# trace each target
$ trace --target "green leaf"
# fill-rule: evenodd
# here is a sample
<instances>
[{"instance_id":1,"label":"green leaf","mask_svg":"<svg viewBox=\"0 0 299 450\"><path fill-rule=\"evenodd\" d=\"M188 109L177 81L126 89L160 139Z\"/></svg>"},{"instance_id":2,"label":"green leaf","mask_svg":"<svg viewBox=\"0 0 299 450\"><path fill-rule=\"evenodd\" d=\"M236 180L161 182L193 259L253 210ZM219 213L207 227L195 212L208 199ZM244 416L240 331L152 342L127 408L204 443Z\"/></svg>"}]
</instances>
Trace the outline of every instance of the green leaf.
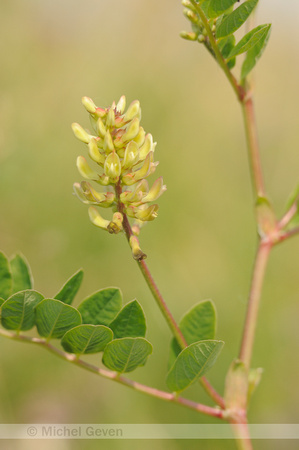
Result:
<instances>
[{"instance_id":1,"label":"green leaf","mask_svg":"<svg viewBox=\"0 0 299 450\"><path fill-rule=\"evenodd\" d=\"M0 298L0 308L1 306L4 302L5 300L2 298Z\"/></svg>"},{"instance_id":2,"label":"green leaf","mask_svg":"<svg viewBox=\"0 0 299 450\"><path fill-rule=\"evenodd\" d=\"M184 390L207 372L214 364L224 344L224 341L204 340L190 345L181 352L169 372L166 381L167 385L171 391L176 392Z\"/></svg>"},{"instance_id":3,"label":"green leaf","mask_svg":"<svg viewBox=\"0 0 299 450\"><path fill-rule=\"evenodd\" d=\"M210 1L209 10L209 15L211 18L215 18L219 16L225 12L239 0L212 0Z\"/></svg>"},{"instance_id":4,"label":"green leaf","mask_svg":"<svg viewBox=\"0 0 299 450\"><path fill-rule=\"evenodd\" d=\"M55 295L54 299L58 299L67 304L71 304L81 285L83 277L83 270L81 269L75 273L64 285L59 292Z\"/></svg>"},{"instance_id":5,"label":"green leaf","mask_svg":"<svg viewBox=\"0 0 299 450\"><path fill-rule=\"evenodd\" d=\"M112 330L114 334L114 338L133 337L144 337L146 332L146 323L145 316L143 310L141 306L137 300L134 300L124 306L115 319L111 322L109 326Z\"/></svg>"},{"instance_id":6,"label":"green leaf","mask_svg":"<svg viewBox=\"0 0 299 450\"><path fill-rule=\"evenodd\" d=\"M286 209L287 212L295 202L297 209L297 210L295 214L288 223L287 226L295 226L299 225L299 210L298 206L299 202L299 184L298 184L291 194L287 202Z\"/></svg>"},{"instance_id":7,"label":"green leaf","mask_svg":"<svg viewBox=\"0 0 299 450\"><path fill-rule=\"evenodd\" d=\"M11 293L12 285L12 280L9 263L8 260L4 254L4 253L0 252L0 297L7 299Z\"/></svg>"},{"instance_id":8,"label":"green leaf","mask_svg":"<svg viewBox=\"0 0 299 450\"><path fill-rule=\"evenodd\" d=\"M255 369L250 369L248 377L248 386L247 401L247 405L248 405L255 390L258 386L261 380L263 372L263 369L261 368L257 368Z\"/></svg>"},{"instance_id":9,"label":"green leaf","mask_svg":"<svg viewBox=\"0 0 299 450\"><path fill-rule=\"evenodd\" d=\"M36 324L38 332L41 336L50 339L58 338L59 340L69 330L81 324L81 316L77 309L58 300L52 299L44 299L36 308Z\"/></svg>"},{"instance_id":10,"label":"green leaf","mask_svg":"<svg viewBox=\"0 0 299 450\"><path fill-rule=\"evenodd\" d=\"M113 333L111 329L105 326L101 325L80 325L66 332L61 341L62 347L68 352L73 353L77 355L85 354L96 353L103 351L106 346L113 338Z\"/></svg>"},{"instance_id":11,"label":"green leaf","mask_svg":"<svg viewBox=\"0 0 299 450\"><path fill-rule=\"evenodd\" d=\"M235 44L235 37L232 35L230 35L220 41L218 45L224 59L227 59L228 56L233 49ZM236 60L236 58L233 58L228 61L226 61L227 64L229 69L231 69L235 66Z\"/></svg>"},{"instance_id":12,"label":"green leaf","mask_svg":"<svg viewBox=\"0 0 299 450\"><path fill-rule=\"evenodd\" d=\"M228 62L227 60L227 65L229 69L231 69L235 66L236 62L236 58L231 58Z\"/></svg>"},{"instance_id":13,"label":"green leaf","mask_svg":"<svg viewBox=\"0 0 299 450\"><path fill-rule=\"evenodd\" d=\"M232 35L230 35L220 41L218 45L222 55L226 60L228 57L228 56L234 47L235 43L235 37Z\"/></svg>"},{"instance_id":14,"label":"green leaf","mask_svg":"<svg viewBox=\"0 0 299 450\"><path fill-rule=\"evenodd\" d=\"M87 298L79 305L78 309L82 316L82 322L86 324L103 325L109 325L115 317L119 312L122 306L122 296L121 291L117 288L110 287L110 288L103 289L98 291Z\"/></svg>"},{"instance_id":15,"label":"green leaf","mask_svg":"<svg viewBox=\"0 0 299 450\"><path fill-rule=\"evenodd\" d=\"M269 39L271 30L271 26L269 25L267 29L267 31L254 47L248 51L245 59L242 66L241 71L241 80L244 80L246 77L254 67L261 56L266 46Z\"/></svg>"},{"instance_id":16,"label":"green leaf","mask_svg":"<svg viewBox=\"0 0 299 450\"><path fill-rule=\"evenodd\" d=\"M271 24L266 24L258 26L245 35L231 51L227 58L231 58L248 51L252 49L257 45L259 44L261 40L263 40L268 33L271 27Z\"/></svg>"},{"instance_id":17,"label":"green leaf","mask_svg":"<svg viewBox=\"0 0 299 450\"><path fill-rule=\"evenodd\" d=\"M205 15L208 19L210 18L209 13L209 8L210 0L203 0L200 5L201 8Z\"/></svg>"},{"instance_id":18,"label":"green leaf","mask_svg":"<svg viewBox=\"0 0 299 450\"><path fill-rule=\"evenodd\" d=\"M296 202L297 204L299 201L299 183L292 192L287 202L287 204L286 209L288 210L292 205L292 204Z\"/></svg>"},{"instance_id":19,"label":"green leaf","mask_svg":"<svg viewBox=\"0 0 299 450\"><path fill-rule=\"evenodd\" d=\"M215 338L216 326L216 314L215 307L212 301L208 300L200 302L193 307L184 315L179 324L179 326L186 340L188 345L203 340L211 340ZM169 360L169 366L170 368L174 361L181 351L181 349L176 339L172 339Z\"/></svg>"},{"instance_id":20,"label":"green leaf","mask_svg":"<svg viewBox=\"0 0 299 450\"><path fill-rule=\"evenodd\" d=\"M105 366L114 371L121 373L130 372L136 369L137 367L145 365L147 358L152 352L152 345L145 339L140 337L134 338L127 337L129 338L116 339L108 344L105 349L102 361Z\"/></svg>"},{"instance_id":21,"label":"green leaf","mask_svg":"<svg viewBox=\"0 0 299 450\"><path fill-rule=\"evenodd\" d=\"M251 13L257 4L259 0L248 0L243 3L237 8L223 19L217 29L216 34L217 39L228 36L228 35L232 34L244 24Z\"/></svg>"},{"instance_id":22,"label":"green leaf","mask_svg":"<svg viewBox=\"0 0 299 450\"><path fill-rule=\"evenodd\" d=\"M2 304L1 311L1 322L3 327L7 329L17 330L20 331L20 330L25 331L30 329L34 326L35 322L35 317L34 308L45 298L39 292L32 290L25 290L14 294Z\"/></svg>"},{"instance_id":23,"label":"green leaf","mask_svg":"<svg viewBox=\"0 0 299 450\"><path fill-rule=\"evenodd\" d=\"M16 254L10 261L10 264L12 276L12 294L20 291L29 289L33 289L33 280L31 270L29 265L27 261L24 256L20 254Z\"/></svg>"}]
</instances>

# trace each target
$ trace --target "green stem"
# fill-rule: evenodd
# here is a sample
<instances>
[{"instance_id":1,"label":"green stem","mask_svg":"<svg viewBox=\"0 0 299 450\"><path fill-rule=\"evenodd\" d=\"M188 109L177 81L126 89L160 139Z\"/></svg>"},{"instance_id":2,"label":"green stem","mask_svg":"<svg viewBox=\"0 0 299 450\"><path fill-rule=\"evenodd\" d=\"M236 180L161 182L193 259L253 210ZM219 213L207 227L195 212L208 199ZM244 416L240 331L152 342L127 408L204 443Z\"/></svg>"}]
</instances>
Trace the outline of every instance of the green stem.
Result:
<instances>
[{"instance_id":1,"label":"green stem","mask_svg":"<svg viewBox=\"0 0 299 450\"><path fill-rule=\"evenodd\" d=\"M242 423L242 422L238 423L234 422L236 423L231 423L232 428L234 433L236 442L237 444L238 450L253 450L252 444L250 438L248 427L247 423L246 422Z\"/></svg>"},{"instance_id":2,"label":"green stem","mask_svg":"<svg viewBox=\"0 0 299 450\"><path fill-rule=\"evenodd\" d=\"M144 260L138 260L138 265L158 305L165 319L173 334L177 340L181 348L184 348L188 345L179 327L171 313L158 288ZM130 237L134 235L133 234L128 218L124 211L124 206L120 200L120 196L122 189L120 183L118 183L115 190L116 194L116 198L118 203L118 211L122 213L123 217L123 226L128 242L130 241Z\"/></svg>"},{"instance_id":3,"label":"green stem","mask_svg":"<svg viewBox=\"0 0 299 450\"><path fill-rule=\"evenodd\" d=\"M185 348L188 345L179 327L171 313L157 286L151 274L147 265L144 260L140 260L142 261L138 261L138 265L148 286L160 309L168 325L179 344L181 348Z\"/></svg>"},{"instance_id":4,"label":"green stem","mask_svg":"<svg viewBox=\"0 0 299 450\"><path fill-rule=\"evenodd\" d=\"M208 21L201 7L197 4L195 0L190 0L193 6L195 7L206 30L209 41L214 53L216 59L220 66L223 70L237 97L241 102L245 95L243 87L239 85L236 79L230 70L225 61L220 51L215 38Z\"/></svg>"},{"instance_id":5,"label":"green stem","mask_svg":"<svg viewBox=\"0 0 299 450\"><path fill-rule=\"evenodd\" d=\"M260 156L258 140L253 101L251 95L250 97L245 98L241 103L245 127L247 144L249 158L251 171L252 180L254 192L256 197L266 197L266 195L263 178Z\"/></svg>"},{"instance_id":6,"label":"green stem","mask_svg":"<svg viewBox=\"0 0 299 450\"><path fill-rule=\"evenodd\" d=\"M278 239L276 243L277 244L284 241L289 238L299 234L299 226L298 226L294 228L284 232L281 232Z\"/></svg>"},{"instance_id":7,"label":"green stem","mask_svg":"<svg viewBox=\"0 0 299 450\"><path fill-rule=\"evenodd\" d=\"M181 348L184 349L188 345L178 325L173 317L156 285L152 276L144 260L138 262L139 267L159 307L171 330L173 334L177 340ZM225 404L223 399L212 386L206 378L203 377L199 380L202 386L211 398L220 406L224 409L225 408Z\"/></svg>"},{"instance_id":8,"label":"green stem","mask_svg":"<svg viewBox=\"0 0 299 450\"><path fill-rule=\"evenodd\" d=\"M225 412L219 408L215 408L191 401L175 394L163 391L137 382L129 379L118 373L107 370L93 365L77 357L76 355L67 353L57 348L43 339L31 337L0 329L0 335L21 342L34 344L47 349L49 351L65 361L72 363L82 368L95 374L114 381L150 396L158 398L165 401L176 403L188 408L207 415L222 419L225 419Z\"/></svg>"},{"instance_id":9,"label":"green stem","mask_svg":"<svg viewBox=\"0 0 299 450\"><path fill-rule=\"evenodd\" d=\"M188 345L177 323L174 318L156 284L144 259L140 260L137 260L138 265L149 288L172 333L183 350ZM123 226L128 242L133 234L128 218L124 211L124 206L120 200L120 195L122 191L120 183L118 183L115 189L118 206L118 211L122 213L123 217ZM206 378L202 377L200 380L201 385L212 399L223 409L225 409L225 404L223 399L217 391L212 386Z\"/></svg>"},{"instance_id":10,"label":"green stem","mask_svg":"<svg viewBox=\"0 0 299 450\"><path fill-rule=\"evenodd\" d=\"M264 241L260 241L256 256L253 272L252 280L248 303L243 334L239 356L239 359L243 361L247 368L250 368L250 365L253 347L257 320L262 288L264 278L270 252L273 245L271 241L268 240Z\"/></svg>"}]
</instances>

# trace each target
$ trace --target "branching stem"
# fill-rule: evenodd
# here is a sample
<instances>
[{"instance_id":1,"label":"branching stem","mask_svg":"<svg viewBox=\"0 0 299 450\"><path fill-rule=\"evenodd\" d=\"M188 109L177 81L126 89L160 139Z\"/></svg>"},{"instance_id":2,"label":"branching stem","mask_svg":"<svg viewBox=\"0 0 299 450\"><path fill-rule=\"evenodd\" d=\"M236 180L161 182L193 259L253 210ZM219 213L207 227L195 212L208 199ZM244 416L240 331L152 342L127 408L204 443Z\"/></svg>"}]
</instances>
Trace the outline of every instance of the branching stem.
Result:
<instances>
[{"instance_id":1,"label":"branching stem","mask_svg":"<svg viewBox=\"0 0 299 450\"><path fill-rule=\"evenodd\" d=\"M150 396L158 398L162 400L179 404L185 407L207 415L222 419L225 419L225 412L219 408L215 408L191 401L190 400L165 391L159 390L154 388L137 382L127 378L115 372L95 366L77 357L76 355L67 353L57 348L45 340L40 338L31 337L1 329L0 330L0 335L21 342L34 344L47 349L49 351L65 361L72 363L86 370L106 378L114 381Z\"/></svg>"},{"instance_id":2,"label":"branching stem","mask_svg":"<svg viewBox=\"0 0 299 450\"><path fill-rule=\"evenodd\" d=\"M137 263L150 290L170 329L180 346L183 350L188 345L179 327L167 305L155 282L153 277L147 265L144 260L137 260ZM115 189L118 206L118 211L122 213L123 217L123 226L128 242L133 234L128 218L124 211L124 205L120 202L121 186L119 182ZM221 408L225 409L225 404L223 399L217 391L212 386L206 378L204 376L199 380L202 386L208 394Z\"/></svg>"}]
</instances>

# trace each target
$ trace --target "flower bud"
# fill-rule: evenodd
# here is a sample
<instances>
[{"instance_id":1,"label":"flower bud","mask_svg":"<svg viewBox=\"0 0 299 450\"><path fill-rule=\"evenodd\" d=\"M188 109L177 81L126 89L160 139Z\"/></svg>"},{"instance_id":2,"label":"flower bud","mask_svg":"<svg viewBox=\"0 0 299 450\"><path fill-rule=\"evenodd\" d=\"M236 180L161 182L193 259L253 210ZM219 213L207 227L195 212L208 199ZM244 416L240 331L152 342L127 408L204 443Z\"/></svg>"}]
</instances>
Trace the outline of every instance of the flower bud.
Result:
<instances>
[{"instance_id":1,"label":"flower bud","mask_svg":"<svg viewBox=\"0 0 299 450\"><path fill-rule=\"evenodd\" d=\"M133 173L135 181L141 180L143 178L147 177L149 174L150 169L152 160L153 160L153 154L154 153L150 152L145 159L143 164L141 168L140 169Z\"/></svg>"},{"instance_id":2,"label":"flower bud","mask_svg":"<svg viewBox=\"0 0 299 450\"><path fill-rule=\"evenodd\" d=\"M151 162L153 155L151 151L147 156L142 166L139 170L127 174L122 177L122 181L124 184L129 186L146 177L149 175L151 167Z\"/></svg>"},{"instance_id":3,"label":"flower bud","mask_svg":"<svg viewBox=\"0 0 299 450\"><path fill-rule=\"evenodd\" d=\"M106 116L107 112L105 109L97 107L96 109L96 113L95 113L97 117L100 117L102 119Z\"/></svg>"},{"instance_id":4,"label":"flower bud","mask_svg":"<svg viewBox=\"0 0 299 450\"><path fill-rule=\"evenodd\" d=\"M126 131L122 137L122 141L125 142L127 142L134 139L138 134L139 132L139 120L138 118L134 118L129 124Z\"/></svg>"},{"instance_id":5,"label":"flower bud","mask_svg":"<svg viewBox=\"0 0 299 450\"><path fill-rule=\"evenodd\" d=\"M124 203L134 203L134 206L139 203L143 202L143 198L146 192L147 194L148 190L148 184L147 180L143 179L136 186L134 190L135 191L125 191L121 193L120 198L121 202Z\"/></svg>"},{"instance_id":6,"label":"flower bud","mask_svg":"<svg viewBox=\"0 0 299 450\"><path fill-rule=\"evenodd\" d=\"M87 144L90 142L91 136L77 123L73 123L72 125L72 129L74 134L76 138L83 142Z\"/></svg>"},{"instance_id":7,"label":"flower bud","mask_svg":"<svg viewBox=\"0 0 299 450\"><path fill-rule=\"evenodd\" d=\"M144 197L143 198L143 202L151 202L156 200L167 190L166 185L163 185L163 178L161 177L159 177L153 184L152 188L149 190L148 194Z\"/></svg>"},{"instance_id":8,"label":"flower bud","mask_svg":"<svg viewBox=\"0 0 299 450\"><path fill-rule=\"evenodd\" d=\"M135 217L140 220L145 221L151 221L155 219L157 217L158 213L157 214L159 207L157 204L155 204L143 209L139 207L135 212Z\"/></svg>"},{"instance_id":9,"label":"flower bud","mask_svg":"<svg viewBox=\"0 0 299 450\"><path fill-rule=\"evenodd\" d=\"M129 106L124 116L124 121L127 122L131 121L133 119L138 116L140 109L140 103L138 100L134 100Z\"/></svg>"},{"instance_id":10,"label":"flower bud","mask_svg":"<svg viewBox=\"0 0 299 450\"><path fill-rule=\"evenodd\" d=\"M113 141L115 149L120 149L126 146L122 139L125 132L124 129L119 129L116 134Z\"/></svg>"},{"instance_id":11,"label":"flower bud","mask_svg":"<svg viewBox=\"0 0 299 450\"><path fill-rule=\"evenodd\" d=\"M123 169L130 169L134 166L133 165L137 163L139 159L139 149L137 143L134 141L130 141L128 145L126 147L124 154L124 158L122 162L122 165Z\"/></svg>"},{"instance_id":12,"label":"flower bud","mask_svg":"<svg viewBox=\"0 0 299 450\"><path fill-rule=\"evenodd\" d=\"M114 148L113 140L109 131L108 129L106 133L106 135L105 133L103 148L107 154L108 153L113 152Z\"/></svg>"},{"instance_id":13,"label":"flower bud","mask_svg":"<svg viewBox=\"0 0 299 450\"><path fill-rule=\"evenodd\" d=\"M123 96L121 96L116 106L116 110L121 114L123 114L126 106L126 98L123 94Z\"/></svg>"},{"instance_id":14,"label":"flower bud","mask_svg":"<svg viewBox=\"0 0 299 450\"><path fill-rule=\"evenodd\" d=\"M107 156L105 161L104 168L105 173L109 178L112 183L116 183L118 180L121 173L121 165L120 160L116 152L114 151Z\"/></svg>"},{"instance_id":15,"label":"flower bud","mask_svg":"<svg viewBox=\"0 0 299 450\"><path fill-rule=\"evenodd\" d=\"M111 206L115 199L115 194L112 192L101 193L97 191L92 187L90 183L89 183L85 181L81 182L81 188L83 192L83 193L88 200L94 202L100 206L102 207L106 207Z\"/></svg>"},{"instance_id":16,"label":"flower bud","mask_svg":"<svg viewBox=\"0 0 299 450\"><path fill-rule=\"evenodd\" d=\"M100 184L104 186L106 186L110 184L110 178L105 174L101 174L103 175L100 175L96 181Z\"/></svg>"},{"instance_id":17,"label":"flower bud","mask_svg":"<svg viewBox=\"0 0 299 450\"><path fill-rule=\"evenodd\" d=\"M140 150L140 160L144 160L150 151L154 151L154 147L155 147L153 143L153 139L151 134L147 134L145 137L145 139L144 144L140 147L139 152Z\"/></svg>"},{"instance_id":18,"label":"flower bud","mask_svg":"<svg viewBox=\"0 0 299 450\"><path fill-rule=\"evenodd\" d=\"M91 139L88 145L88 152L91 159L95 162L103 166L103 165L105 161L105 156L101 154L101 153L99 150L95 139Z\"/></svg>"},{"instance_id":19,"label":"flower bud","mask_svg":"<svg viewBox=\"0 0 299 450\"><path fill-rule=\"evenodd\" d=\"M191 32L181 31L180 33L180 37L181 37L186 40L192 41L196 41L197 39L197 33L193 32Z\"/></svg>"},{"instance_id":20,"label":"flower bud","mask_svg":"<svg viewBox=\"0 0 299 450\"><path fill-rule=\"evenodd\" d=\"M96 111L96 106L92 100L88 96L87 98L86 96L82 98L82 103L87 111L91 114L94 114Z\"/></svg>"},{"instance_id":21,"label":"flower bud","mask_svg":"<svg viewBox=\"0 0 299 450\"><path fill-rule=\"evenodd\" d=\"M120 230L122 229L123 217L123 215L119 212L117 212L113 214L113 216L112 221L118 226Z\"/></svg>"},{"instance_id":22,"label":"flower bud","mask_svg":"<svg viewBox=\"0 0 299 450\"><path fill-rule=\"evenodd\" d=\"M149 174L148 176L152 175L155 171L157 166L159 165L159 161L155 161L157 162L151 162L150 167Z\"/></svg>"},{"instance_id":23,"label":"flower bud","mask_svg":"<svg viewBox=\"0 0 299 450\"><path fill-rule=\"evenodd\" d=\"M136 236L131 236L129 241L132 251L133 258L140 261L146 258L147 257L145 253L142 252L138 239Z\"/></svg>"},{"instance_id":24,"label":"flower bud","mask_svg":"<svg viewBox=\"0 0 299 450\"><path fill-rule=\"evenodd\" d=\"M138 145L139 147L143 145L145 140L145 132L143 128L144 127L140 127L139 129L139 133L137 135L134 139L134 140Z\"/></svg>"},{"instance_id":25,"label":"flower bud","mask_svg":"<svg viewBox=\"0 0 299 450\"><path fill-rule=\"evenodd\" d=\"M113 214L113 216L112 221L109 223L108 228L107 228L110 234L118 234L123 229L122 225L123 219L123 215L119 212L117 212Z\"/></svg>"},{"instance_id":26,"label":"flower bud","mask_svg":"<svg viewBox=\"0 0 299 450\"><path fill-rule=\"evenodd\" d=\"M114 202L115 196L113 192L101 193L97 192L88 182L84 181L80 184L75 182L73 186L75 195L77 196L79 200L86 204L92 204L97 205L103 207L109 207Z\"/></svg>"},{"instance_id":27,"label":"flower bud","mask_svg":"<svg viewBox=\"0 0 299 450\"><path fill-rule=\"evenodd\" d=\"M85 178L91 180L98 181L99 177L97 173L93 170L91 169L86 160L83 156L79 156L77 159L77 167L81 175Z\"/></svg>"},{"instance_id":28,"label":"flower bud","mask_svg":"<svg viewBox=\"0 0 299 450\"><path fill-rule=\"evenodd\" d=\"M109 221L105 219L100 215L95 207L89 207L88 211L91 222L96 226L103 229L108 230L108 227L110 223Z\"/></svg>"},{"instance_id":29,"label":"flower bud","mask_svg":"<svg viewBox=\"0 0 299 450\"><path fill-rule=\"evenodd\" d=\"M115 128L120 128L124 126L125 124L125 120L124 122L123 117L119 116L116 116L115 121Z\"/></svg>"},{"instance_id":30,"label":"flower bud","mask_svg":"<svg viewBox=\"0 0 299 450\"><path fill-rule=\"evenodd\" d=\"M74 183L73 186L74 193L81 202L86 204L90 204L90 201L86 199L86 197L83 192L81 187L80 183Z\"/></svg>"},{"instance_id":31,"label":"flower bud","mask_svg":"<svg viewBox=\"0 0 299 450\"><path fill-rule=\"evenodd\" d=\"M114 127L115 123L115 115L114 111L111 106L108 112L106 120L106 125L111 128Z\"/></svg>"},{"instance_id":32,"label":"flower bud","mask_svg":"<svg viewBox=\"0 0 299 450\"><path fill-rule=\"evenodd\" d=\"M97 121L97 130L99 135L103 138L104 138L106 134L106 130L107 131L103 122L101 118L99 117Z\"/></svg>"},{"instance_id":33,"label":"flower bud","mask_svg":"<svg viewBox=\"0 0 299 450\"><path fill-rule=\"evenodd\" d=\"M189 0L182 0L182 2L181 2L183 6L186 6L184 7L188 8L194 12L196 12L196 8L191 4Z\"/></svg>"},{"instance_id":34,"label":"flower bud","mask_svg":"<svg viewBox=\"0 0 299 450\"><path fill-rule=\"evenodd\" d=\"M199 21L199 18L196 13L192 11L189 9L185 9L184 8L183 13L187 19L188 19L193 23L196 25Z\"/></svg>"}]
</instances>

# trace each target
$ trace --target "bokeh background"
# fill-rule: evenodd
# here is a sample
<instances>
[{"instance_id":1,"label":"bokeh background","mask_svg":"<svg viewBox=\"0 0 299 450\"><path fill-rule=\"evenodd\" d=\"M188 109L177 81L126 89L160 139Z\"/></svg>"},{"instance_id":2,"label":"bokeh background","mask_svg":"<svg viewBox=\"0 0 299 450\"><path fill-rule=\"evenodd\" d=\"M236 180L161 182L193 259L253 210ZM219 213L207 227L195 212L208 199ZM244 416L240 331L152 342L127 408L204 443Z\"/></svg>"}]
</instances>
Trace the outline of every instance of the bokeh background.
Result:
<instances>
[{"instance_id":1,"label":"bokeh background","mask_svg":"<svg viewBox=\"0 0 299 450\"><path fill-rule=\"evenodd\" d=\"M135 379L164 389L170 333L145 284L123 236L111 236L93 227L88 220L87 209L72 194L72 183L80 180L74 160L86 150L72 135L70 124L75 121L88 127L88 117L81 103L82 95L90 96L100 106L107 106L124 94L129 102L139 98L143 111L142 125L157 140L156 159L160 161L156 176L163 176L169 190L161 197L159 218L142 230L141 242L154 276L175 317L179 318L195 303L208 297L214 300L218 313L218 337L227 343L218 362L208 376L222 393L225 372L238 351L256 242L252 195L240 108L226 79L202 46L179 39L179 30L189 29L179 1L138 0L50 0L12 0L0 2L0 96L0 247L8 256L20 250L32 265L36 289L46 296L53 296L68 277L81 266L85 271L84 283L77 298L77 303L94 291L107 286L120 286L126 303L136 297L143 305L148 321L148 338L155 346L146 368L140 368L132 375ZM1 339L0 394L0 422L8 423L213 423L212 419L134 392L72 366L39 349ZM278 214L282 214L289 194L298 181L298 85L299 5L297 1L262 0L257 17L258 23L274 23L269 45L255 72L255 99L266 186ZM256 339L253 366L264 368L263 380L252 400L249 417L252 423L296 423L299 419L298 405L299 399L298 385L299 299L298 268L299 239L294 239L273 250L266 277ZM234 449L234 443L213 441L54 441L59 450L91 448L124 449L150 448L179 450L183 448ZM1 442L7 448L32 449L41 442ZM192 386L185 395L203 402L209 401L198 386ZM257 443L260 449L279 449L282 442L267 441ZM283 448L296 449L296 442L288 441ZM52 448L53 442L43 441L43 448Z\"/></svg>"}]
</instances>

